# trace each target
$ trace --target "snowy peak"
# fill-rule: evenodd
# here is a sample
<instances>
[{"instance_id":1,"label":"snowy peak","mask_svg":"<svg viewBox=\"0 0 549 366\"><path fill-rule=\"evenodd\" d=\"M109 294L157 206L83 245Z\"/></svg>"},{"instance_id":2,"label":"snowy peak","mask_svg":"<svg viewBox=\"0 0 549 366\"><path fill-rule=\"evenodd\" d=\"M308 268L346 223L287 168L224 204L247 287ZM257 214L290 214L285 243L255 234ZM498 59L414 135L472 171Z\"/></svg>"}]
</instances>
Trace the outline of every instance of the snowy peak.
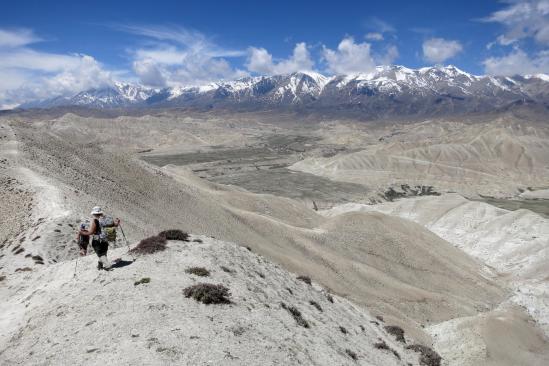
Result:
<instances>
[{"instance_id":1,"label":"snowy peak","mask_svg":"<svg viewBox=\"0 0 549 366\"><path fill-rule=\"evenodd\" d=\"M384 115L425 115L479 112L491 111L518 103L536 103L542 105L549 105L549 76L544 74L508 77L480 76L470 74L452 65L412 69L402 66L377 66L370 72L328 77L313 71L303 71L282 75L246 77L238 80L212 82L208 84L177 86L156 90L125 83L115 83L108 87L88 90L69 97L59 97L21 107L49 107L73 105L97 108L152 107L185 107L210 108L218 107L256 110L264 108L298 108L305 107L310 111L319 111L323 109L337 110L346 114L350 106L357 114L375 118Z\"/></svg>"}]
</instances>

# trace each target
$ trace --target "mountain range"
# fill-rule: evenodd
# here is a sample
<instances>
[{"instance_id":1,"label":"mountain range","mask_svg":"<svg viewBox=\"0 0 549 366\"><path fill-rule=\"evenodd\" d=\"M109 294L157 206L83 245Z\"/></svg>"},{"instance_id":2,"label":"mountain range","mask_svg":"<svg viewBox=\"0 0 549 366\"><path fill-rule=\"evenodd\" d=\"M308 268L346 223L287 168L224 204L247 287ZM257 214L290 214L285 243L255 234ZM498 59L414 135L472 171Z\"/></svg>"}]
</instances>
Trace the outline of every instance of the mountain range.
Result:
<instances>
[{"instance_id":1,"label":"mountain range","mask_svg":"<svg viewBox=\"0 0 549 366\"><path fill-rule=\"evenodd\" d=\"M109 87L84 91L72 96L57 97L25 104L19 108L47 108L63 106L80 106L94 108L142 108L161 107L165 108L184 107L204 109L221 108L244 110L284 109L324 113L355 113L372 117L382 117L400 115L420 115L461 114L492 111L518 104L535 104L549 109L549 75L543 74L507 77L479 76L467 73L454 66L441 66L412 69L401 66L380 66L373 72L328 77L315 72L297 72L285 75L247 77L232 81L221 81L199 86L181 86L153 89L139 85L116 82Z\"/></svg>"}]
</instances>

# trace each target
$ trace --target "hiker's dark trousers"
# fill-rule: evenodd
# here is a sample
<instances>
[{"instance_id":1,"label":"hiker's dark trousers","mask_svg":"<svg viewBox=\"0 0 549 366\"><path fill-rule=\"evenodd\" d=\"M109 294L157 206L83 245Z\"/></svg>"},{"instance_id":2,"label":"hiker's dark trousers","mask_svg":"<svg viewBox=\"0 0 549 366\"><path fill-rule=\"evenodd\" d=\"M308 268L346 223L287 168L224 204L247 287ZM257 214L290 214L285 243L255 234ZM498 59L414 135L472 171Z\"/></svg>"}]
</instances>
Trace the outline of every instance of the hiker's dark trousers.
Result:
<instances>
[{"instance_id":1,"label":"hiker's dark trousers","mask_svg":"<svg viewBox=\"0 0 549 366\"><path fill-rule=\"evenodd\" d=\"M106 241L93 240L92 242L92 246L98 257L101 257L106 255L108 250L108 242Z\"/></svg>"}]
</instances>

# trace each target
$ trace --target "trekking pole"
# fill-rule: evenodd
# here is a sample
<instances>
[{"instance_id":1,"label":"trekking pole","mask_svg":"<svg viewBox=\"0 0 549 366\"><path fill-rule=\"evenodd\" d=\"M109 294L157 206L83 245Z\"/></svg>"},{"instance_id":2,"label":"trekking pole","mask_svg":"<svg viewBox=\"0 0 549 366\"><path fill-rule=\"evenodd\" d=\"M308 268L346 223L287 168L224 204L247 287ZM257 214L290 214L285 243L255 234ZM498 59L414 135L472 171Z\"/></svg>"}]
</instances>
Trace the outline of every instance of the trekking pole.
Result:
<instances>
[{"instance_id":1,"label":"trekking pole","mask_svg":"<svg viewBox=\"0 0 549 366\"><path fill-rule=\"evenodd\" d=\"M126 242L128 250L128 254L129 252L131 256L133 261L135 261L135 259L131 253L131 249L130 248L129 243L126 237L123 229L120 223L119 222L118 226L120 229L123 237Z\"/></svg>"},{"instance_id":2,"label":"trekking pole","mask_svg":"<svg viewBox=\"0 0 549 366\"><path fill-rule=\"evenodd\" d=\"M75 266L73 278L77 277L76 276L76 273L78 261L78 256L77 256L75 264Z\"/></svg>"}]
</instances>

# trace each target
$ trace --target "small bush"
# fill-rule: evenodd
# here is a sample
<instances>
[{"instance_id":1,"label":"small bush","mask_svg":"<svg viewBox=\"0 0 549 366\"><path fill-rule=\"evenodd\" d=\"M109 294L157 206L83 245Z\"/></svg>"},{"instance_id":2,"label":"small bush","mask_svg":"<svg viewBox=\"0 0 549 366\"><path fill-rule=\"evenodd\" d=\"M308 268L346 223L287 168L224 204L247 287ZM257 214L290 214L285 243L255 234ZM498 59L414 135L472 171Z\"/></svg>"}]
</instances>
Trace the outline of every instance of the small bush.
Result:
<instances>
[{"instance_id":1,"label":"small bush","mask_svg":"<svg viewBox=\"0 0 549 366\"><path fill-rule=\"evenodd\" d=\"M229 273L233 273L236 271L229 269L230 268L224 266L220 266L221 269L225 272Z\"/></svg>"},{"instance_id":2,"label":"small bush","mask_svg":"<svg viewBox=\"0 0 549 366\"><path fill-rule=\"evenodd\" d=\"M35 255L31 257L33 258L32 259L35 261L39 261L43 262L44 261L42 257L39 255Z\"/></svg>"},{"instance_id":3,"label":"small bush","mask_svg":"<svg viewBox=\"0 0 549 366\"><path fill-rule=\"evenodd\" d=\"M380 339L380 341L374 344L374 347L377 349L386 350L391 352L400 360L401 358L397 351L389 347L386 342Z\"/></svg>"},{"instance_id":4,"label":"small bush","mask_svg":"<svg viewBox=\"0 0 549 366\"><path fill-rule=\"evenodd\" d=\"M376 318L377 319L382 322L384 322L384 320L383 316L379 315L377 315Z\"/></svg>"},{"instance_id":5,"label":"small bush","mask_svg":"<svg viewBox=\"0 0 549 366\"><path fill-rule=\"evenodd\" d=\"M203 243L203 240L198 238L196 239L194 239L193 242L199 243Z\"/></svg>"},{"instance_id":6,"label":"small bush","mask_svg":"<svg viewBox=\"0 0 549 366\"><path fill-rule=\"evenodd\" d=\"M205 304L227 304L231 302L228 298L230 295L229 289L224 286L220 284L216 285L207 283L201 283L185 288L183 292L185 297L191 297L197 301L201 302Z\"/></svg>"},{"instance_id":7,"label":"small bush","mask_svg":"<svg viewBox=\"0 0 549 366\"><path fill-rule=\"evenodd\" d=\"M402 343L406 343L404 336L404 331L401 327L395 326L385 326L384 328L386 332L396 337L396 340Z\"/></svg>"},{"instance_id":8,"label":"small bush","mask_svg":"<svg viewBox=\"0 0 549 366\"><path fill-rule=\"evenodd\" d=\"M323 312L323 310L319 304L315 301L311 300L309 303L316 308L317 308L318 311Z\"/></svg>"},{"instance_id":9,"label":"small bush","mask_svg":"<svg viewBox=\"0 0 549 366\"><path fill-rule=\"evenodd\" d=\"M351 358L356 361L358 358L357 354L349 349L346 349L345 351L347 355Z\"/></svg>"},{"instance_id":10,"label":"small bush","mask_svg":"<svg viewBox=\"0 0 549 366\"><path fill-rule=\"evenodd\" d=\"M24 267L22 268L18 268L14 271L17 272L27 272L32 271L32 268L28 267Z\"/></svg>"},{"instance_id":11,"label":"small bush","mask_svg":"<svg viewBox=\"0 0 549 366\"><path fill-rule=\"evenodd\" d=\"M130 252L141 254L152 254L156 252L166 250L166 238L163 236L153 236L148 238L141 240L136 247L130 250Z\"/></svg>"},{"instance_id":12,"label":"small bush","mask_svg":"<svg viewBox=\"0 0 549 366\"><path fill-rule=\"evenodd\" d=\"M310 327L308 322L303 318L301 313L296 307L292 306L288 306L284 303L282 302L281 304L282 308L283 308L289 312L297 323L299 325L305 328L309 328Z\"/></svg>"},{"instance_id":13,"label":"small bush","mask_svg":"<svg viewBox=\"0 0 549 366\"><path fill-rule=\"evenodd\" d=\"M20 248L14 252L15 255L19 254L25 251L25 249L21 247L22 248Z\"/></svg>"},{"instance_id":14,"label":"small bush","mask_svg":"<svg viewBox=\"0 0 549 366\"><path fill-rule=\"evenodd\" d=\"M346 328L342 326L339 326L339 330L344 334L348 334L348 332Z\"/></svg>"},{"instance_id":15,"label":"small bush","mask_svg":"<svg viewBox=\"0 0 549 366\"><path fill-rule=\"evenodd\" d=\"M158 236L164 237L167 240L189 241L189 234L177 229L172 229L170 230L166 230L159 233Z\"/></svg>"},{"instance_id":16,"label":"small bush","mask_svg":"<svg viewBox=\"0 0 549 366\"><path fill-rule=\"evenodd\" d=\"M4 281L6 278L6 276L0 276L0 282Z\"/></svg>"},{"instance_id":17,"label":"small bush","mask_svg":"<svg viewBox=\"0 0 549 366\"><path fill-rule=\"evenodd\" d=\"M210 275L210 271L203 267L191 267L187 269L186 268L185 272L191 274L198 275L196 276L206 277Z\"/></svg>"},{"instance_id":18,"label":"small bush","mask_svg":"<svg viewBox=\"0 0 549 366\"><path fill-rule=\"evenodd\" d=\"M326 295L327 300L331 303L334 303L334 300L332 295L328 293Z\"/></svg>"},{"instance_id":19,"label":"small bush","mask_svg":"<svg viewBox=\"0 0 549 366\"><path fill-rule=\"evenodd\" d=\"M139 281L135 281L134 284L134 286L138 286L137 285L150 283L150 278L145 277L145 278L140 279Z\"/></svg>"},{"instance_id":20,"label":"small bush","mask_svg":"<svg viewBox=\"0 0 549 366\"><path fill-rule=\"evenodd\" d=\"M415 344L406 347L406 348L414 351L420 353L420 358L419 360L421 365L428 366L440 366L442 360L439 354L430 348L419 344Z\"/></svg>"},{"instance_id":21,"label":"small bush","mask_svg":"<svg viewBox=\"0 0 549 366\"><path fill-rule=\"evenodd\" d=\"M312 283L311 278L307 276L303 275L301 275L297 277L297 279L302 281L309 285L313 284Z\"/></svg>"}]
</instances>

